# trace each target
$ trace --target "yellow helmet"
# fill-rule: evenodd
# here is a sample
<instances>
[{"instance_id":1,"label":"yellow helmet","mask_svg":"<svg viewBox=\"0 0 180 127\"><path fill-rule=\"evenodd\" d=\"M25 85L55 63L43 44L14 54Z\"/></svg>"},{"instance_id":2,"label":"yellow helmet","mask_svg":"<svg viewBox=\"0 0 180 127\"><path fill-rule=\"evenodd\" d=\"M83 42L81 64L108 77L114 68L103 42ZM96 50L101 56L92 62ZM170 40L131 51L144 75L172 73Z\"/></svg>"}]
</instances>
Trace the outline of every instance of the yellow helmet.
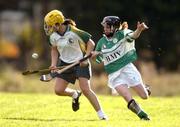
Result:
<instances>
[{"instance_id":1,"label":"yellow helmet","mask_svg":"<svg viewBox=\"0 0 180 127\"><path fill-rule=\"evenodd\" d=\"M64 17L61 11L57 10L53 10L49 12L44 18L44 29L47 35L50 35L53 31L53 29L54 31L53 26L54 28L57 23L62 24L64 21Z\"/></svg>"}]
</instances>

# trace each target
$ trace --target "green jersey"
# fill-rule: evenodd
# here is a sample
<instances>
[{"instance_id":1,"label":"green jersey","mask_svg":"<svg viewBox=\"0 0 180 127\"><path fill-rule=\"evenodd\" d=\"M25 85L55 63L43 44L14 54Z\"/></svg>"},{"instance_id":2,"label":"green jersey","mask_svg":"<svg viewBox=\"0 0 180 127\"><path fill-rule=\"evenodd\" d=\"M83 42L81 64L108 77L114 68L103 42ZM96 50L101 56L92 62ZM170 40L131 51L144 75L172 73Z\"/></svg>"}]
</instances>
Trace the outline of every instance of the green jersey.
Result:
<instances>
[{"instance_id":1,"label":"green jersey","mask_svg":"<svg viewBox=\"0 0 180 127\"><path fill-rule=\"evenodd\" d=\"M105 36L102 37L98 42L95 50L98 51L99 51L103 54L102 55L98 55L96 59L96 62L101 63L99 62L103 62L105 67L105 71L109 74L114 72L120 69L129 63L130 63L136 60L137 58L135 46L135 41L130 35L134 32L128 29L127 29L125 30L121 30L117 31L113 37L109 39Z\"/></svg>"}]
</instances>

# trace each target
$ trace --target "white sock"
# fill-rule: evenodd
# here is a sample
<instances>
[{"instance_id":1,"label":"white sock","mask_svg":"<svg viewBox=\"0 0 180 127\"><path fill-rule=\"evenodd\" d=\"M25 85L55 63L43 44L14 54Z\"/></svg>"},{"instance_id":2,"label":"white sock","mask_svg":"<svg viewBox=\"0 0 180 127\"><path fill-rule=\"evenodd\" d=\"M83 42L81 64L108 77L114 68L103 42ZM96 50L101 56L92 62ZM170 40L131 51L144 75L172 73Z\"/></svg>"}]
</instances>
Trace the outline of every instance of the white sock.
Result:
<instances>
[{"instance_id":1,"label":"white sock","mask_svg":"<svg viewBox=\"0 0 180 127\"><path fill-rule=\"evenodd\" d=\"M101 110L97 111L97 114L100 119L104 118L108 118L107 117L104 112L100 109Z\"/></svg>"},{"instance_id":2,"label":"white sock","mask_svg":"<svg viewBox=\"0 0 180 127\"><path fill-rule=\"evenodd\" d=\"M78 96L78 95L77 91L75 91L72 96L72 98L77 98Z\"/></svg>"}]
</instances>

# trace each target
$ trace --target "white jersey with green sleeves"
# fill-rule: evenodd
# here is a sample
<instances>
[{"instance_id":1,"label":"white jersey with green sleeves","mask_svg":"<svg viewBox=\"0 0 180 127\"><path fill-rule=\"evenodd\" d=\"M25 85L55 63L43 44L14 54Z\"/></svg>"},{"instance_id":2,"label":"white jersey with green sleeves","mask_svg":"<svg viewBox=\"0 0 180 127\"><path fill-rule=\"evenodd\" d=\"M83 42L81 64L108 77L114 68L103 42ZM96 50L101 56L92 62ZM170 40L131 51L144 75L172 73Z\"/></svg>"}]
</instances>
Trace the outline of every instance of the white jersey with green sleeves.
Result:
<instances>
[{"instance_id":1,"label":"white jersey with green sleeves","mask_svg":"<svg viewBox=\"0 0 180 127\"><path fill-rule=\"evenodd\" d=\"M91 37L92 36L88 33L73 26L69 25L67 28L66 33L65 31L64 35L61 35L56 32L53 32L50 36L50 45L53 46L57 46L58 51L60 54L59 58L65 62L67 63L71 63L75 62L80 59L82 59L85 53L86 49L86 45L89 40Z\"/></svg>"},{"instance_id":2,"label":"white jersey with green sleeves","mask_svg":"<svg viewBox=\"0 0 180 127\"><path fill-rule=\"evenodd\" d=\"M104 63L105 71L109 74L114 72L120 69L129 63L130 63L136 60L137 58L135 46L135 40L129 35L131 35L133 31L128 29L124 29L126 30L120 30L116 32L114 36L110 39L109 39L105 36L102 37L98 42L95 50L98 51L102 52L102 54L97 56L96 61L97 62L99 63L102 62Z\"/></svg>"}]
</instances>

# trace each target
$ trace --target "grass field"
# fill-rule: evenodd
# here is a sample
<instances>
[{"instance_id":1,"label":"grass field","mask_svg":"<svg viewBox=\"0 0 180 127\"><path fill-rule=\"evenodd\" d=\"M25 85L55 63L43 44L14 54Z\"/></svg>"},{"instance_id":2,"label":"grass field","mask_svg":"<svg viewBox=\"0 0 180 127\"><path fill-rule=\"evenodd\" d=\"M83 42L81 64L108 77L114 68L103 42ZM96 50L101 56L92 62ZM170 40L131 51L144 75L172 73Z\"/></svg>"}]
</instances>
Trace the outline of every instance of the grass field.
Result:
<instances>
[{"instance_id":1,"label":"grass field","mask_svg":"<svg viewBox=\"0 0 180 127\"><path fill-rule=\"evenodd\" d=\"M138 97L136 98L143 108L148 112L151 117L152 121L143 121L138 119L134 114L127 110L126 105L124 101L121 97L113 96L108 96L98 95L100 101L105 111L109 117L109 121L100 121L96 115L95 111L93 109L86 98L83 95L80 99L81 104L81 108L78 112L73 112L71 108L71 98L65 97L59 97L55 95L51 94L24 94L4 93L0 93L0 127L179 127L180 105L180 97L170 97L166 98L164 97L153 97L148 100L142 100Z\"/></svg>"}]
</instances>

